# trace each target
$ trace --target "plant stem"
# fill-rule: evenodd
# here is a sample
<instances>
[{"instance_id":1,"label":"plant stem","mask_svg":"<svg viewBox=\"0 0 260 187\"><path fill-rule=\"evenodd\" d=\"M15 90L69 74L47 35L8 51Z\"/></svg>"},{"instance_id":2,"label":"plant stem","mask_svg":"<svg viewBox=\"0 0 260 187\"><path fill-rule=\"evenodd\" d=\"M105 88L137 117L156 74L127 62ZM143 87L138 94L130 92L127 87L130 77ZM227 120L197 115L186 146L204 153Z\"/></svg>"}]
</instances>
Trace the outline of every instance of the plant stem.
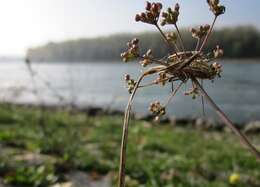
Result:
<instances>
[{"instance_id":1,"label":"plant stem","mask_svg":"<svg viewBox=\"0 0 260 187\"><path fill-rule=\"evenodd\" d=\"M176 87L172 93L168 98L164 106L165 107L169 104L171 100L176 94L180 88L183 84L183 82L179 82L181 83Z\"/></svg>"},{"instance_id":2,"label":"plant stem","mask_svg":"<svg viewBox=\"0 0 260 187\"><path fill-rule=\"evenodd\" d=\"M199 47L199 46L201 39L198 39L197 42L196 46L195 51L198 51Z\"/></svg>"},{"instance_id":3,"label":"plant stem","mask_svg":"<svg viewBox=\"0 0 260 187\"><path fill-rule=\"evenodd\" d=\"M159 69L155 67L154 69L151 69L143 73L138 79L136 83L125 110L124 122L123 127L122 139L121 143L120 156L119 175L119 182L118 186L121 187L125 187L125 174L126 156L127 143L128 135L128 130L130 115L133 99L139 86L141 82L146 76L151 75L158 72L160 68Z\"/></svg>"},{"instance_id":4,"label":"plant stem","mask_svg":"<svg viewBox=\"0 0 260 187\"><path fill-rule=\"evenodd\" d=\"M201 96L202 110L203 115L205 118L205 107L204 98L205 97ZM203 79L201 79L201 86L203 89Z\"/></svg>"},{"instance_id":5,"label":"plant stem","mask_svg":"<svg viewBox=\"0 0 260 187\"><path fill-rule=\"evenodd\" d=\"M166 66L166 67L170 65L168 64L163 61L159 60L149 57L149 61L150 60L155 63L161 65ZM143 60L146 59L140 55L138 57Z\"/></svg>"},{"instance_id":6,"label":"plant stem","mask_svg":"<svg viewBox=\"0 0 260 187\"><path fill-rule=\"evenodd\" d=\"M202 94L208 102L216 112L221 119L233 132L234 133L239 137L241 143L246 146L251 153L255 155L258 160L260 160L260 153L250 142L246 136L237 128L236 127L232 122L226 115L215 103L206 92L202 87L196 78L192 78L192 80L200 90Z\"/></svg>"},{"instance_id":7,"label":"plant stem","mask_svg":"<svg viewBox=\"0 0 260 187\"><path fill-rule=\"evenodd\" d=\"M209 31L206 36L200 48L199 53L202 51L209 38L210 34L211 34L215 23L217 18L217 17L216 15L213 21Z\"/></svg>"},{"instance_id":8,"label":"plant stem","mask_svg":"<svg viewBox=\"0 0 260 187\"><path fill-rule=\"evenodd\" d=\"M177 31L178 35L180 39L181 46L184 53L186 51L184 45L183 39L178 27L177 24L174 24L175 27Z\"/></svg>"},{"instance_id":9,"label":"plant stem","mask_svg":"<svg viewBox=\"0 0 260 187\"><path fill-rule=\"evenodd\" d=\"M121 147L120 154L120 158L119 175L119 187L124 187L125 185L125 170L126 158L126 154L127 144L128 134L129 118L131 109L132 101L140 83L144 77L145 76L144 74L140 76L130 97L126 108L125 111L124 122L123 129Z\"/></svg>"},{"instance_id":10,"label":"plant stem","mask_svg":"<svg viewBox=\"0 0 260 187\"><path fill-rule=\"evenodd\" d=\"M161 29L157 23L155 25L156 27L159 31L165 41L170 49L172 48L172 45L169 41L166 36ZM174 42L174 48L173 46L174 50L173 52L176 54L177 58L178 56L177 52L179 52L179 50L176 44Z\"/></svg>"}]
</instances>

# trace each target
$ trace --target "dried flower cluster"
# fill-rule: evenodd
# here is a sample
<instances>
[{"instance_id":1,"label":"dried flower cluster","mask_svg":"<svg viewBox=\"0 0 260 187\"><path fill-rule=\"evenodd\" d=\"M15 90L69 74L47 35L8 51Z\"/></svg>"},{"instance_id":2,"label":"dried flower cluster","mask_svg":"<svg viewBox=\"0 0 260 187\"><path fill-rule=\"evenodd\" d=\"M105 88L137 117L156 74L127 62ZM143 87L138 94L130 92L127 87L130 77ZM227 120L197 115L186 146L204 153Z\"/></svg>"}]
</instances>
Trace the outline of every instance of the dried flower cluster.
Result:
<instances>
[{"instance_id":1,"label":"dried flower cluster","mask_svg":"<svg viewBox=\"0 0 260 187\"><path fill-rule=\"evenodd\" d=\"M198 29L197 31L195 28L193 28L191 29L192 37L196 38L197 39L201 39L206 36L206 35L208 32L210 28L210 25L207 24L203 26L202 24Z\"/></svg>"},{"instance_id":2,"label":"dried flower cluster","mask_svg":"<svg viewBox=\"0 0 260 187\"><path fill-rule=\"evenodd\" d=\"M127 43L128 49L127 51L121 54L121 58L122 57L124 62L128 62L130 60L137 58L139 55L139 45L138 47L139 40L135 38L136 39L134 39Z\"/></svg>"},{"instance_id":3,"label":"dried flower cluster","mask_svg":"<svg viewBox=\"0 0 260 187\"><path fill-rule=\"evenodd\" d=\"M167 24L173 24L173 25L177 23L179 14L179 11L180 7L178 3L177 3L174 8L174 10L171 10L173 9L169 7L166 12L163 12L162 15L163 18L161 22L161 26L163 26Z\"/></svg>"},{"instance_id":4,"label":"dried flower cluster","mask_svg":"<svg viewBox=\"0 0 260 187\"><path fill-rule=\"evenodd\" d=\"M153 3L147 2L145 9L146 9L146 12L142 12L142 13L136 15L135 20L138 22L139 21L150 24L155 24L153 25L157 24L161 11L162 7L162 4L160 3Z\"/></svg>"},{"instance_id":5,"label":"dried flower cluster","mask_svg":"<svg viewBox=\"0 0 260 187\"><path fill-rule=\"evenodd\" d=\"M127 84L128 92L131 94L136 84L136 82L133 78L132 80L129 74L126 74L125 76L125 80Z\"/></svg>"},{"instance_id":6,"label":"dried flower cluster","mask_svg":"<svg viewBox=\"0 0 260 187\"><path fill-rule=\"evenodd\" d=\"M122 139L119 178L119 187L125 187L125 173L126 151L130 113L132 102L136 92L138 89L153 85L159 85L163 86L169 83L174 84L175 82L179 82L164 104L158 101L152 102L149 107L149 109L156 117L156 119L166 114L166 109L171 100L185 82L192 81L192 88L184 93L195 98L199 95L201 95L205 97L210 105L215 109L220 117L233 131L250 150L252 152L260 159L260 154L241 132L239 131L208 95L199 82L198 79L203 80L213 80L217 77L220 77L222 70L222 65L214 61L223 56L223 50L218 46L209 53L204 53L203 51L215 24L217 17L225 12L225 7L219 4L219 0L207 0L210 9L215 16L211 25L202 25L197 29L191 28L191 36L198 40L194 50L190 51L185 50L183 39L177 24L180 12L180 8L179 4L169 8L165 11L161 11L163 7L161 3L153 3L147 2L145 7L146 11L136 15L135 19L137 22L141 22L155 26L170 49L171 53L165 60L153 58L152 50L148 49L146 53L141 56L139 49L139 39L134 39L128 43L127 42L128 49L120 55L125 63L131 60L138 60L143 67L152 66L148 69L136 80L130 78L130 75L126 75L125 79L129 93L131 94L126 108L125 115ZM176 28L176 33L172 32L167 34L163 32L158 24L161 16L161 26L168 25L172 25ZM144 78L151 75L158 75L151 83L140 85Z\"/></svg>"},{"instance_id":7,"label":"dried flower cluster","mask_svg":"<svg viewBox=\"0 0 260 187\"><path fill-rule=\"evenodd\" d=\"M208 5L209 3L210 9L214 14L216 16L218 16L225 13L225 7L219 4L219 0L207 0Z\"/></svg>"}]
</instances>

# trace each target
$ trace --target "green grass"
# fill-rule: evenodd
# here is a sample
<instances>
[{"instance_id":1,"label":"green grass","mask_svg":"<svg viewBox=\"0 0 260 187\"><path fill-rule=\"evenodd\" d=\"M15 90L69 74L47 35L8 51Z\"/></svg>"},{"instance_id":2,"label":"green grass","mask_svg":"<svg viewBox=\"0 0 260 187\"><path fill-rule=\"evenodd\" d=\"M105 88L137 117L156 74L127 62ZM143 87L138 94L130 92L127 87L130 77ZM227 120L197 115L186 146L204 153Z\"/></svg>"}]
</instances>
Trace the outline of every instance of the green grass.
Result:
<instances>
[{"instance_id":1,"label":"green grass","mask_svg":"<svg viewBox=\"0 0 260 187\"><path fill-rule=\"evenodd\" d=\"M80 112L72 113L63 110L47 110L42 113L40 109L36 107L30 108L7 105L0 105L0 143L1 147L0 158L0 175L6 183L27 186L47 186L56 182L65 180L64 173L75 169L91 173L93 172L103 175L110 173L116 183L119 155L122 127L122 116L100 116L92 117ZM183 128L166 125L151 124L144 121L132 121L130 125L129 143L127 153L127 186L164 187L199 187L260 186L260 163L247 151L240 146L239 141L233 134L227 133L199 131L188 127ZM54 163L47 159L43 163L29 164L25 161L19 161L15 159L17 155L25 153L35 153L49 155L56 159ZM240 176L240 180L234 185L229 184L229 176L237 172ZM260 135L249 137L260 149Z\"/></svg>"}]
</instances>

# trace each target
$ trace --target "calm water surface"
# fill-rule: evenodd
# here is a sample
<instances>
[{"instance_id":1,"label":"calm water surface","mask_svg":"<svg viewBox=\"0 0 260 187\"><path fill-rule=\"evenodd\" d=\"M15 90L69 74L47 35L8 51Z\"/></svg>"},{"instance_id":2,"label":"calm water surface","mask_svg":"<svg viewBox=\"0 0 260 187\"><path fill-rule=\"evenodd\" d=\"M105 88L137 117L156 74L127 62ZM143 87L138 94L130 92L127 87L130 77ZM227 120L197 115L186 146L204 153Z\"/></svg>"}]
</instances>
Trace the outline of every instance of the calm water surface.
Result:
<instances>
[{"instance_id":1,"label":"calm water surface","mask_svg":"<svg viewBox=\"0 0 260 187\"><path fill-rule=\"evenodd\" d=\"M0 99L3 101L10 101L20 103L70 104L71 103L82 106L95 106L110 107L123 110L127 102L129 96L125 88L125 84L123 80L123 74L128 73L135 77L141 73L139 65L132 63L127 64L121 63L75 63L71 64L65 63L34 63L33 68L36 75L33 81L24 63L22 62L13 62L3 63L0 63L1 74L0 75L0 90L1 88ZM238 61L232 60L232 63L223 60L224 71L221 79L216 79L214 84L210 81L204 81L204 87L217 104L236 122L240 122L252 120L260 120L260 64L253 60L245 61ZM188 83L177 95L173 100L167 111L169 115L179 117L193 117L202 116L202 110L201 101L199 98L195 100L183 95L184 91L190 88ZM147 88L140 90L136 97L133 110L137 112L146 113L150 102L156 100L165 101L171 90L170 86L164 87L152 86L154 87ZM212 118L216 118L213 111L208 107L206 107L206 115ZM65 100L58 99L61 95ZM147 82L152 79L146 79Z\"/></svg>"}]
</instances>

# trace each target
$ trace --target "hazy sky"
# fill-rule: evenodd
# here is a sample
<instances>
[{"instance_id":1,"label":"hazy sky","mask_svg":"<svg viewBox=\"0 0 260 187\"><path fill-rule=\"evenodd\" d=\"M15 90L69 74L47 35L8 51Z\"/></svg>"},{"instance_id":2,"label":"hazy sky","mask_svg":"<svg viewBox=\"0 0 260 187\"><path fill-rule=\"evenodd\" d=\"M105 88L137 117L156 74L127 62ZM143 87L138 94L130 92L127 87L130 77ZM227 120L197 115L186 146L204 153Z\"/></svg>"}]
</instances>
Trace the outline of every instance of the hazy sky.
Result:
<instances>
[{"instance_id":1,"label":"hazy sky","mask_svg":"<svg viewBox=\"0 0 260 187\"><path fill-rule=\"evenodd\" d=\"M135 32L147 30L152 30L151 26L133 22L135 14L144 9L145 0L0 0L0 55L24 55L27 47L43 44L52 41L60 41L66 39L71 39L83 37L93 37L103 35L108 35L113 33L128 32ZM222 0L221 2L226 6L227 10L226 14L217 22L217 26L237 25L248 24L260 27L259 16L260 0ZM187 26L209 23L212 19L212 14L208 11L208 7L205 0L161 0L165 5L170 6L179 1L181 7L180 26Z\"/></svg>"}]
</instances>

